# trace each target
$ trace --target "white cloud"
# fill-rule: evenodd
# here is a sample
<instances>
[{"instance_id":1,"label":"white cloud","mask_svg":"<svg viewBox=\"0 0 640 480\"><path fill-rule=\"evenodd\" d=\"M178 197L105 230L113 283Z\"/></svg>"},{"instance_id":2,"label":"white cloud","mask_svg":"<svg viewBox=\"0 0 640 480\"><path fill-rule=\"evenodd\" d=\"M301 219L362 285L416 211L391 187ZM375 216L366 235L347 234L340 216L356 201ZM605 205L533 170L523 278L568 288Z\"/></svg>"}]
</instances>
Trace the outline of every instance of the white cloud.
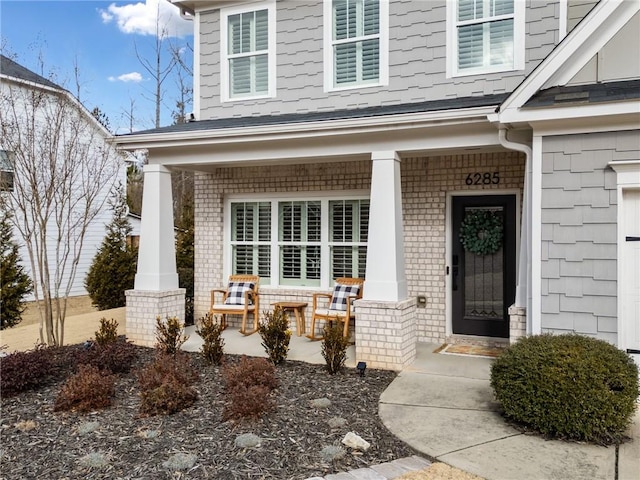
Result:
<instances>
[{"instance_id":1,"label":"white cloud","mask_svg":"<svg viewBox=\"0 0 640 480\"><path fill-rule=\"evenodd\" d=\"M141 74L137 72L131 72L129 73L123 74L117 77L111 76L107 79L112 82L119 81L126 83L129 82L140 83L143 79Z\"/></svg>"},{"instance_id":2,"label":"white cloud","mask_svg":"<svg viewBox=\"0 0 640 480\"><path fill-rule=\"evenodd\" d=\"M170 37L180 37L193 34L193 22L182 18L179 13L179 9L166 0L145 0L144 2L132 3L119 6L113 3L105 10L100 10L101 17L104 23L109 23L115 19L119 30L126 34L157 35L159 29L166 29L166 35Z\"/></svg>"}]
</instances>

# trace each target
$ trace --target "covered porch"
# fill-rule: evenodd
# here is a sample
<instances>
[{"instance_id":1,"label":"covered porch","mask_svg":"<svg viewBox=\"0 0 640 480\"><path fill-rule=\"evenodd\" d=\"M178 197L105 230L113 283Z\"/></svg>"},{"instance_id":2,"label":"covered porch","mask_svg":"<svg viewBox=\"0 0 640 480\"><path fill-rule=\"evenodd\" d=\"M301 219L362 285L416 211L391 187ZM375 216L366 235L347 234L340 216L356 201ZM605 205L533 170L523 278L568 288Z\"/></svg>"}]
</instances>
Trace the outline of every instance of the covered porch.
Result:
<instances>
[{"instance_id":1,"label":"covered porch","mask_svg":"<svg viewBox=\"0 0 640 480\"><path fill-rule=\"evenodd\" d=\"M243 246L254 254L247 263L260 277L260 304L263 311L276 302L307 302L307 326L311 315L311 299L314 292L331 290L335 276L365 277L363 298L356 303L353 361L365 361L370 367L399 370L414 361L417 342L449 342L454 335L451 322L451 259L450 202L454 195L480 195L513 194L519 207L513 228L517 230L518 275L513 327L507 338L515 338L526 333L527 267L530 252L525 242L520 242L519 223L528 222L525 173L528 157L486 119L496 104L457 109L398 113L368 117L349 118L308 120L303 113L297 122L236 127L216 121L204 121L119 138L123 149L147 148L150 162L145 167L145 184L138 270L135 288L127 294L127 335L139 344L152 342L155 316L183 316L184 293L178 288L171 228L171 169L195 170L195 319L201 318L209 309L211 289L224 288L229 274L238 273L238 219L231 212L253 208L258 217L264 206L266 238ZM317 247L317 273L295 281L283 269L286 243L281 237L284 204L317 205L320 237L300 245L300 249ZM366 204L367 223L359 225L363 238L350 240L345 246L352 249L352 275L337 275L331 209L337 202ZM495 184L469 183L469 175L484 171L498 172ZM243 342L259 342L259 336L239 338ZM300 338L312 350L321 344ZM311 268L312 261L300 262L302 270Z\"/></svg>"}]
</instances>

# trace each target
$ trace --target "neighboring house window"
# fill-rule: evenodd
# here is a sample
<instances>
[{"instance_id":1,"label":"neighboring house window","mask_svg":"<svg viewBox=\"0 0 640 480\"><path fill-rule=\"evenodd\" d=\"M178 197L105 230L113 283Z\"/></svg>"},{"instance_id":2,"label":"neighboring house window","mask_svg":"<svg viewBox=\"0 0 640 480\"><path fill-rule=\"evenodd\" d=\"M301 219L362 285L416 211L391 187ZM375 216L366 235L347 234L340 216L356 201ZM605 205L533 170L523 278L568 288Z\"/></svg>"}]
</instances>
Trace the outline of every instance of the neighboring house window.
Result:
<instances>
[{"instance_id":1,"label":"neighboring house window","mask_svg":"<svg viewBox=\"0 0 640 480\"><path fill-rule=\"evenodd\" d=\"M384 0L326 0L324 17L325 27L325 84L327 90L388 84L388 2Z\"/></svg>"},{"instance_id":2,"label":"neighboring house window","mask_svg":"<svg viewBox=\"0 0 640 480\"><path fill-rule=\"evenodd\" d=\"M231 274L259 274L262 284L293 286L329 286L330 280L340 277L364 277L366 262L367 236L369 216L369 199L323 199L297 200L239 201L230 201L231 245Z\"/></svg>"},{"instance_id":3,"label":"neighboring house window","mask_svg":"<svg viewBox=\"0 0 640 480\"><path fill-rule=\"evenodd\" d=\"M250 98L275 96L275 17L276 13L275 0L248 7L221 10L221 96L223 101Z\"/></svg>"},{"instance_id":4,"label":"neighboring house window","mask_svg":"<svg viewBox=\"0 0 640 480\"><path fill-rule=\"evenodd\" d=\"M14 173L13 162L11 158L11 152L0 150L0 191L13 191L14 187Z\"/></svg>"},{"instance_id":5,"label":"neighboring house window","mask_svg":"<svg viewBox=\"0 0 640 480\"><path fill-rule=\"evenodd\" d=\"M452 0L448 2L447 19L448 41L448 76L466 75L524 69L524 14L525 2L514 0Z\"/></svg>"}]
</instances>

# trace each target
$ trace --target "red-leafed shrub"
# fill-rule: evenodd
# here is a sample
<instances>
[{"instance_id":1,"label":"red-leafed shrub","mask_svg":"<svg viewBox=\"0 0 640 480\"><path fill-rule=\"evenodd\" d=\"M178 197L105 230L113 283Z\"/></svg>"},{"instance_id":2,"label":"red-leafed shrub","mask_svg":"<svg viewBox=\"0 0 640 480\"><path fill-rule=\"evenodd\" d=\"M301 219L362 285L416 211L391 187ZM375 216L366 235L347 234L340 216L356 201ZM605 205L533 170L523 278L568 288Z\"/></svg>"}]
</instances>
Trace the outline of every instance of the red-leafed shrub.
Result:
<instances>
[{"instance_id":1,"label":"red-leafed shrub","mask_svg":"<svg viewBox=\"0 0 640 480\"><path fill-rule=\"evenodd\" d=\"M105 369L116 374L128 373L138 356L137 350L135 346L123 338L119 338L115 341L102 344L93 344L79 354L78 362L82 364L86 364L94 366L100 369Z\"/></svg>"},{"instance_id":2,"label":"red-leafed shrub","mask_svg":"<svg viewBox=\"0 0 640 480\"><path fill-rule=\"evenodd\" d=\"M199 374L192 364L188 355L180 351L173 354L158 354L154 361L144 366L137 374L140 390L141 403L140 412L147 415L166 414L172 414L190 406L197 400L197 393L192 385L199 379Z\"/></svg>"},{"instance_id":3,"label":"red-leafed shrub","mask_svg":"<svg viewBox=\"0 0 640 480\"><path fill-rule=\"evenodd\" d=\"M0 390L2 397L8 397L16 395L24 391L38 388L46 383L52 376L54 369L51 352L48 348L41 346L31 351L13 353L0 359Z\"/></svg>"},{"instance_id":4,"label":"red-leafed shrub","mask_svg":"<svg viewBox=\"0 0 640 480\"><path fill-rule=\"evenodd\" d=\"M248 358L243 356L238 364L234 365L229 364L225 365L222 372L227 396L227 400L223 414L223 418L236 420L246 417L258 417L276 407L271 396L272 390L276 388L278 383L276 378L274 365L264 358Z\"/></svg>"},{"instance_id":5,"label":"red-leafed shrub","mask_svg":"<svg viewBox=\"0 0 640 480\"><path fill-rule=\"evenodd\" d=\"M62 387L55 401L54 411L77 411L83 413L110 406L111 400L115 393L115 377L106 371L90 365L80 365L77 373L68 378Z\"/></svg>"}]
</instances>

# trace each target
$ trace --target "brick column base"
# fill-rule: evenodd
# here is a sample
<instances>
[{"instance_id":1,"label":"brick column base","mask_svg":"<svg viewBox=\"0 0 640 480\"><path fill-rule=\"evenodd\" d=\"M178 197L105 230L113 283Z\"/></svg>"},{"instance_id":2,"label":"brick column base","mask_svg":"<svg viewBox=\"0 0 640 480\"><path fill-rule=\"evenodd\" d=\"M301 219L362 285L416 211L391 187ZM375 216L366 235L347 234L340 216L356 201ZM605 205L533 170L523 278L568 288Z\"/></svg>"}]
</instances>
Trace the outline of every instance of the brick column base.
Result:
<instances>
[{"instance_id":1,"label":"brick column base","mask_svg":"<svg viewBox=\"0 0 640 480\"><path fill-rule=\"evenodd\" d=\"M183 323L185 318L185 288L180 288L172 291L155 291L129 290L125 291L126 299L126 335L128 340L138 345L153 347L156 342L156 318L166 319L168 317L176 317Z\"/></svg>"},{"instance_id":2,"label":"brick column base","mask_svg":"<svg viewBox=\"0 0 640 480\"><path fill-rule=\"evenodd\" d=\"M417 332L416 325L416 302L415 297L397 302L388 301L358 300L356 304L356 319L355 332L357 361L367 361L367 367L391 370L401 370L408 365L415 359L416 353Z\"/></svg>"},{"instance_id":3,"label":"brick column base","mask_svg":"<svg viewBox=\"0 0 640 480\"><path fill-rule=\"evenodd\" d=\"M508 313L510 317L510 333L509 340L510 344L514 344L519 339L526 336L526 307L518 307L513 305L508 308Z\"/></svg>"}]
</instances>

